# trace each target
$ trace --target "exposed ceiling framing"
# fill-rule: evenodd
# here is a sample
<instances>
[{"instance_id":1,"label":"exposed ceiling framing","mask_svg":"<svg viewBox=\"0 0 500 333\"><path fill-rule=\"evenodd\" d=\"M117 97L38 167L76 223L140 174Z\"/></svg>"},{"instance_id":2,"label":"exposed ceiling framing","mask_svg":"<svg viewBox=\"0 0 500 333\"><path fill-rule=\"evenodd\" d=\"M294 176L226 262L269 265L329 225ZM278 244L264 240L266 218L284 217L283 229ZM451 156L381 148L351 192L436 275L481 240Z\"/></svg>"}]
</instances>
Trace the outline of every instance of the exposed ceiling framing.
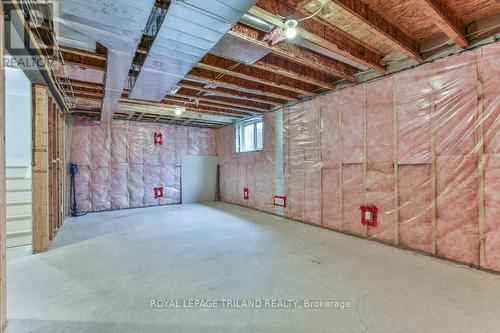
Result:
<instances>
[{"instance_id":1,"label":"exposed ceiling framing","mask_svg":"<svg viewBox=\"0 0 500 333\"><path fill-rule=\"evenodd\" d=\"M413 1L397 0L250 0L238 4L255 4L219 41L208 54L196 51L196 56L185 53L181 56L190 58L176 60L189 62L199 56L184 76L179 77L177 87L157 103L133 99L129 84L113 86L114 91L124 90L115 101L114 119L163 122L206 127L217 127L311 97L347 84L355 84L359 78L385 74L394 61L409 64L418 63L433 55L432 50L447 45L465 49L478 41L468 36L482 26L481 38L488 38L499 31L496 17L500 15L500 3L495 0L417 0ZM58 75L70 78L62 84L63 93L75 95L73 113L100 118L107 90L106 75L114 61L105 45L96 42L94 50L71 47L88 41L69 40L65 37L60 48L65 64L56 64ZM155 40L150 45L140 40L131 65L130 75L137 75L146 61L150 72L154 70L154 62L147 61ZM300 20L297 39L291 41L284 39L283 30L288 17ZM212 0L215 10L235 10L230 0ZM64 23L69 26L78 26L78 22L71 22L69 16ZM198 2L190 0L189 7L196 11ZM175 110L180 107L186 111L180 116L175 114ZM212 43L221 37L210 33ZM175 48L167 54L175 59ZM166 27L172 29L173 21L168 21ZM434 39L440 45L429 47ZM150 86L154 89L155 81L151 80ZM165 22L171 17L166 13Z\"/></svg>"}]
</instances>

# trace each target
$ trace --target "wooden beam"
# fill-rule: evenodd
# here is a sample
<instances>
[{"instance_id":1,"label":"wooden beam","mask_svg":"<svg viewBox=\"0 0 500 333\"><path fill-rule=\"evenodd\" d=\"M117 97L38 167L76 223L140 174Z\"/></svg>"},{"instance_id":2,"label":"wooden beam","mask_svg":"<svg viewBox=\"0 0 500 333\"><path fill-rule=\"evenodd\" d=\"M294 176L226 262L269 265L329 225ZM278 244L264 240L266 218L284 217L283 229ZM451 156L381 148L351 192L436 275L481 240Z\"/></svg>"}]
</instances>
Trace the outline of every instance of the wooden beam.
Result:
<instances>
[{"instance_id":1,"label":"wooden beam","mask_svg":"<svg viewBox=\"0 0 500 333\"><path fill-rule=\"evenodd\" d=\"M64 53L64 52L86 57L91 58L98 60L106 60L106 56L101 54L94 53L87 51L69 47L63 46L59 46L60 50Z\"/></svg>"},{"instance_id":2,"label":"wooden beam","mask_svg":"<svg viewBox=\"0 0 500 333\"><path fill-rule=\"evenodd\" d=\"M190 95L182 94L177 93L177 94L169 96L172 97L178 97L185 98L191 100L196 100L210 103L214 104L218 104L228 106L236 107L242 109L248 109L252 111L257 111L266 112L270 110L267 108L260 107L253 105L249 105L244 103L240 103L231 101L221 100L220 99L207 97Z\"/></svg>"},{"instance_id":3,"label":"wooden beam","mask_svg":"<svg viewBox=\"0 0 500 333\"><path fill-rule=\"evenodd\" d=\"M89 83L72 80L71 80L68 82L65 81L61 83L63 84L61 85L69 87L70 85L74 88L92 89L97 90L103 90L103 85Z\"/></svg>"},{"instance_id":4,"label":"wooden beam","mask_svg":"<svg viewBox=\"0 0 500 333\"><path fill-rule=\"evenodd\" d=\"M212 79L205 77L201 75L191 73L186 75L186 78L201 82L218 86L237 91L245 92L261 96L265 96L293 102L298 101L298 98L284 95L272 92L260 90L259 89L251 88L240 83L240 85L237 84L216 79Z\"/></svg>"},{"instance_id":5,"label":"wooden beam","mask_svg":"<svg viewBox=\"0 0 500 333\"><path fill-rule=\"evenodd\" d=\"M314 43L357 63L380 72L385 72L385 68L381 66L382 56L367 48L351 36L339 29L322 23L320 20L313 20L301 21L298 30L298 36ZM298 10L278 1L260 0L256 5L249 10L249 13L263 20L273 24L281 28L285 28L283 17L292 17L300 19L310 15L303 10Z\"/></svg>"},{"instance_id":6,"label":"wooden beam","mask_svg":"<svg viewBox=\"0 0 500 333\"><path fill-rule=\"evenodd\" d=\"M225 92L226 91L220 91L220 89L209 89L202 87L204 86L199 86L192 84L180 82L178 86L183 88L211 94L222 97L238 99L247 100L251 102L257 102L274 106L285 106L285 103L278 102L265 99L248 95Z\"/></svg>"},{"instance_id":7,"label":"wooden beam","mask_svg":"<svg viewBox=\"0 0 500 333\"><path fill-rule=\"evenodd\" d=\"M196 65L196 67L208 70L246 80L271 86L277 88L291 91L306 96L316 96L313 91L315 87L309 84L309 90L306 90L305 87L298 87L303 84L297 84L292 80L277 76L273 73L265 72L251 67L247 65L234 62L214 55L208 54L203 58L201 62ZM229 69L231 66L235 68Z\"/></svg>"},{"instance_id":8,"label":"wooden beam","mask_svg":"<svg viewBox=\"0 0 500 333\"><path fill-rule=\"evenodd\" d=\"M272 55L268 55L252 64L251 66L259 69L269 71L296 80L313 84L319 87L331 90L335 89L335 84L323 73L317 72L309 68L301 68L283 59Z\"/></svg>"},{"instance_id":9,"label":"wooden beam","mask_svg":"<svg viewBox=\"0 0 500 333\"><path fill-rule=\"evenodd\" d=\"M47 87L34 83L32 95L33 102L32 115L33 119L32 126L33 137L32 138L33 155L32 168L32 215L33 239L32 246L34 254L47 251L49 243L49 212L48 201L49 195L48 162L48 117L49 113L48 96Z\"/></svg>"},{"instance_id":10,"label":"wooden beam","mask_svg":"<svg viewBox=\"0 0 500 333\"><path fill-rule=\"evenodd\" d=\"M253 44L258 45L269 50L273 53L283 58L296 63L325 73L332 76L342 78L351 82L356 82L354 75L357 71L356 68L298 46L284 42L282 42L272 46L263 41L265 33L242 24L238 23L228 33L234 36L245 40Z\"/></svg>"},{"instance_id":11,"label":"wooden beam","mask_svg":"<svg viewBox=\"0 0 500 333\"><path fill-rule=\"evenodd\" d=\"M462 48L468 48L469 44L465 36L466 30L465 25L461 19L457 16L453 10L446 5L444 1L440 0L418 0L421 5L422 9L433 23L437 26L452 40L459 46Z\"/></svg>"},{"instance_id":12,"label":"wooden beam","mask_svg":"<svg viewBox=\"0 0 500 333\"><path fill-rule=\"evenodd\" d=\"M419 50L418 43L398 28L386 20L367 5L361 1L343 0L329 0L368 25L372 30L376 32L384 38L390 40L392 44L398 47L404 54L418 62L422 61L422 58L419 54Z\"/></svg>"}]
</instances>

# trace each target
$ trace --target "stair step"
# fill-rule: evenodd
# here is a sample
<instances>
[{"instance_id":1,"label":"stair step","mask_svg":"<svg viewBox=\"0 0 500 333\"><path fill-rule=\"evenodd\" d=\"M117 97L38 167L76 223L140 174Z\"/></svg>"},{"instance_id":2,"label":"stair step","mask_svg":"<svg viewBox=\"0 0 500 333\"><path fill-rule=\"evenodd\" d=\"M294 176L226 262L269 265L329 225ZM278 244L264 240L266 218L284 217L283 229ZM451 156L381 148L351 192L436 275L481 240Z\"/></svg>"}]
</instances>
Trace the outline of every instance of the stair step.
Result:
<instances>
[{"instance_id":1,"label":"stair step","mask_svg":"<svg viewBox=\"0 0 500 333\"><path fill-rule=\"evenodd\" d=\"M12 192L7 191L6 194L6 201L7 203L11 202L20 201L31 201L32 197L32 194L31 190L27 190L29 191L10 191Z\"/></svg>"},{"instance_id":2,"label":"stair step","mask_svg":"<svg viewBox=\"0 0 500 333\"><path fill-rule=\"evenodd\" d=\"M6 206L8 207L11 206L16 206L31 205L32 201L30 200L19 200L15 201L7 202Z\"/></svg>"},{"instance_id":3,"label":"stair step","mask_svg":"<svg viewBox=\"0 0 500 333\"><path fill-rule=\"evenodd\" d=\"M32 234L32 231L30 230L23 230L19 231L13 232L7 234L7 239L11 239L13 238L27 236Z\"/></svg>"},{"instance_id":4,"label":"stair step","mask_svg":"<svg viewBox=\"0 0 500 333\"><path fill-rule=\"evenodd\" d=\"M7 217L7 222L17 221L26 220L30 220L32 218L31 214L27 215L16 215Z\"/></svg>"},{"instance_id":5,"label":"stair step","mask_svg":"<svg viewBox=\"0 0 500 333\"><path fill-rule=\"evenodd\" d=\"M7 235L21 231L28 230L32 230L32 220L31 218L29 219L19 220L7 222L6 227L6 229Z\"/></svg>"},{"instance_id":6,"label":"stair step","mask_svg":"<svg viewBox=\"0 0 500 333\"><path fill-rule=\"evenodd\" d=\"M24 190L28 189L31 190L32 182L32 180L28 178L19 178L15 179L7 179L6 182L6 189L7 191L18 190Z\"/></svg>"},{"instance_id":7,"label":"stair step","mask_svg":"<svg viewBox=\"0 0 500 333\"><path fill-rule=\"evenodd\" d=\"M7 178L12 177L25 177L28 171L29 166L7 166L6 169L6 176Z\"/></svg>"},{"instance_id":8,"label":"stair step","mask_svg":"<svg viewBox=\"0 0 500 333\"><path fill-rule=\"evenodd\" d=\"M22 205L20 204L13 205L7 204L6 210L6 214L8 218L10 216L31 215L32 213L32 209L31 202Z\"/></svg>"},{"instance_id":9,"label":"stair step","mask_svg":"<svg viewBox=\"0 0 500 333\"><path fill-rule=\"evenodd\" d=\"M9 193L25 192L31 192L31 188L20 188L18 189L7 189L6 191L7 193L11 192Z\"/></svg>"},{"instance_id":10,"label":"stair step","mask_svg":"<svg viewBox=\"0 0 500 333\"><path fill-rule=\"evenodd\" d=\"M6 247L9 248L18 247L20 246L31 245L32 241L32 237L31 232L28 234L21 235L14 237L10 238L12 237L7 236L6 243Z\"/></svg>"}]
</instances>

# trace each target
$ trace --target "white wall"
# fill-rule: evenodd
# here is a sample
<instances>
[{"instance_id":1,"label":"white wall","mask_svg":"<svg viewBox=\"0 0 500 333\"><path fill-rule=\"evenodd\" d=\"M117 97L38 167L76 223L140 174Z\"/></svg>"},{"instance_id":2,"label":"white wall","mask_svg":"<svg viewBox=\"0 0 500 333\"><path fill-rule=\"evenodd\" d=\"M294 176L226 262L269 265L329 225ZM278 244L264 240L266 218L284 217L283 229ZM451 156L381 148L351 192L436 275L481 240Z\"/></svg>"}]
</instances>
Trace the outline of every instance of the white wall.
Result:
<instances>
[{"instance_id":1,"label":"white wall","mask_svg":"<svg viewBox=\"0 0 500 333\"><path fill-rule=\"evenodd\" d=\"M31 165L31 83L22 70L13 68L6 68L6 160L8 166L25 165Z\"/></svg>"}]
</instances>

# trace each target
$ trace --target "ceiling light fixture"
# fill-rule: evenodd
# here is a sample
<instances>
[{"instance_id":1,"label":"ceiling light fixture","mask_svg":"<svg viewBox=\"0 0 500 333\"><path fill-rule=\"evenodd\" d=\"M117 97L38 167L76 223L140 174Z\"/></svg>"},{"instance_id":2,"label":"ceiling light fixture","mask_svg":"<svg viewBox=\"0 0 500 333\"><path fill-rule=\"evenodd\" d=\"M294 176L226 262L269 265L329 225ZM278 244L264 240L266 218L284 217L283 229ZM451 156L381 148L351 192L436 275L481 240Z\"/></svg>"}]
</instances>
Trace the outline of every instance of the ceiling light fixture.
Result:
<instances>
[{"instance_id":1,"label":"ceiling light fixture","mask_svg":"<svg viewBox=\"0 0 500 333\"><path fill-rule=\"evenodd\" d=\"M298 21L294 19L288 19L285 23L285 34L286 38L290 40L295 38L297 36L298 30L297 32Z\"/></svg>"},{"instance_id":2,"label":"ceiling light fixture","mask_svg":"<svg viewBox=\"0 0 500 333\"><path fill-rule=\"evenodd\" d=\"M317 11L312 14L309 16L302 18L298 20L293 18L287 19L284 24L285 24L285 37L290 40L294 39L298 34L298 24L303 21L308 20L314 17L322 12L325 7L326 3L327 5L328 0L320 0L320 4L321 4Z\"/></svg>"},{"instance_id":3,"label":"ceiling light fixture","mask_svg":"<svg viewBox=\"0 0 500 333\"><path fill-rule=\"evenodd\" d=\"M177 107L174 110L174 112L176 116L180 116L184 113L186 109L185 107L179 107L181 106Z\"/></svg>"}]
</instances>

